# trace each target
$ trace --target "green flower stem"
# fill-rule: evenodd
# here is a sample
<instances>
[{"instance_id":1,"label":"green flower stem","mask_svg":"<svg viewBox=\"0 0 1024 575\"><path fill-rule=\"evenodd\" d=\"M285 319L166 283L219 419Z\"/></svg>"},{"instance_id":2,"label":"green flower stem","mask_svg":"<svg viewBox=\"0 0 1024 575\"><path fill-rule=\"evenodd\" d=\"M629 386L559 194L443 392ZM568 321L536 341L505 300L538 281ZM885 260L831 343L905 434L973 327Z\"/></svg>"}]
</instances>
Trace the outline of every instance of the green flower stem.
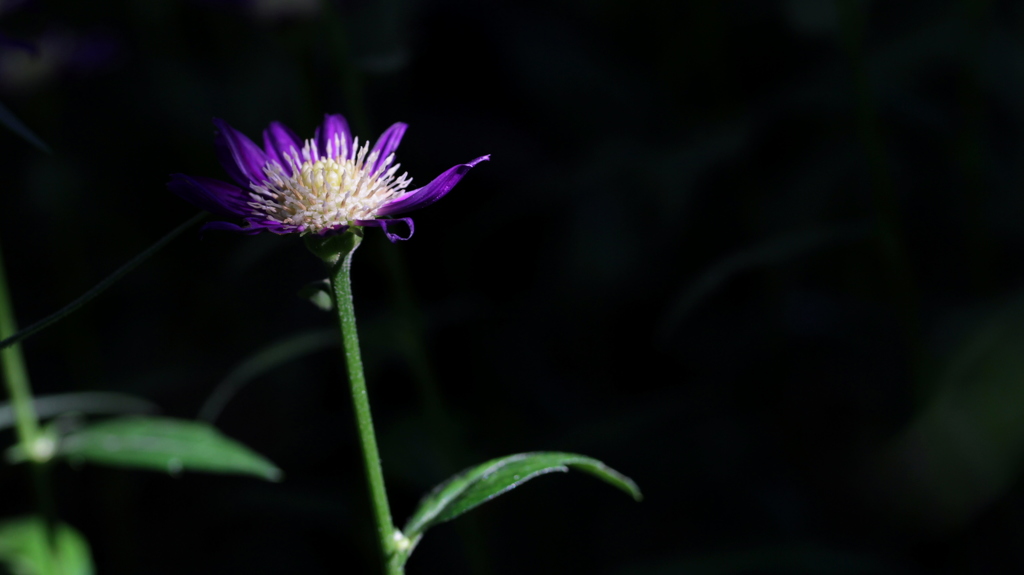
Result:
<instances>
[{"instance_id":1,"label":"green flower stem","mask_svg":"<svg viewBox=\"0 0 1024 575\"><path fill-rule=\"evenodd\" d=\"M366 476L369 487L386 575L400 575L404 573L404 560L410 543L394 526L389 506L372 419L359 347L351 287L351 260L362 239L360 235L350 232L331 238L330 243L337 250L325 260L331 264L331 280L332 295L339 320L349 379L350 387L364 462Z\"/></svg>"},{"instance_id":2,"label":"green flower stem","mask_svg":"<svg viewBox=\"0 0 1024 575\"><path fill-rule=\"evenodd\" d=\"M0 349L0 363L3 369L3 380L9 395L15 418L15 425L20 446L30 459L34 459L35 443L39 433L38 419L32 401L32 395L29 380L20 344ZM0 252L0 339L4 339L17 332L17 327L8 291L2 255Z\"/></svg>"},{"instance_id":3,"label":"green flower stem","mask_svg":"<svg viewBox=\"0 0 1024 575\"><path fill-rule=\"evenodd\" d=\"M46 463L52 455L52 448L47 448L40 439L40 430L27 371L19 343L0 349L0 365L2 369L2 378L9 395L15 419L15 427L20 448L30 461L32 468L32 480L38 504L47 526L47 546L49 550L44 559L46 572L52 573L55 559L56 529L56 518L47 474ZM6 275L2 254L0 249L0 340L18 331L7 286Z\"/></svg>"},{"instance_id":4,"label":"green flower stem","mask_svg":"<svg viewBox=\"0 0 1024 575\"><path fill-rule=\"evenodd\" d=\"M51 564L44 572L61 575L54 567L59 565L57 533L58 527L58 521L51 479L51 471L52 461L44 462L37 462L33 461L30 465L32 474L32 481L37 503L38 510L44 520L47 548L49 552L44 560Z\"/></svg>"}]
</instances>

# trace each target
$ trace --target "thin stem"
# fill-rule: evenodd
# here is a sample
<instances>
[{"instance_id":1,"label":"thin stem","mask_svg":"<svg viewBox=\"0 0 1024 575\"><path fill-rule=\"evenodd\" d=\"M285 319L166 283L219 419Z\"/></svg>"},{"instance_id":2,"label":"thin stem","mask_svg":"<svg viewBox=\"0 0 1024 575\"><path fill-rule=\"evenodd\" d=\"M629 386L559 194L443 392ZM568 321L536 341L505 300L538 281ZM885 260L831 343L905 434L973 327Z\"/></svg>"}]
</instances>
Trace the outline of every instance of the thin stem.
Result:
<instances>
[{"instance_id":1,"label":"thin stem","mask_svg":"<svg viewBox=\"0 0 1024 575\"><path fill-rule=\"evenodd\" d=\"M29 378L20 344L0 349L0 364L2 368L2 378L8 392L15 419L15 426L20 448L27 457L32 468L32 480L38 505L45 521L48 553L44 557L46 572L53 573L56 560L56 521L55 508L50 489L46 466L51 453L41 451L39 424L33 401ZM0 338L5 338L16 332L17 327L7 286L5 267L0 249Z\"/></svg>"},{"instance_id":2,"label":"thin stem","mask_svg":"<svg viewBox=\"0 0 1024 575\"><path fill-rule=\"evenodd\" d=\"M331 272L331 282L334 301L339 320L349 379L350 387L364 462L366 476L369 487L386 575L400 575L405 572L399 546L404 540L402 534L395 529L390 511L369 403L359 346L351 288L351 259L362 238L353 233L348 233L343 235L347 245L333 265Z\"/></svg>"},{"instance_id":3,"label":"thin stem","mask_svg":"<svg viewBox=\"0 0 1024 575\"><path fill-rule=\"evenodd\" d=\"M30 463L33 484L38 510L44 522L47 548L50 552L47 559L50 563L49 573L58 573L53 567L59 565L59 560L57 556L58 542L58 520L51 482L51 470L52 462L34 462Z\"/></svg>"},{"instance_id":4,"label":"thin stem","mask_svg":"<svg viewBox=\"0 0 1024 575\"><path fill-rule=\"evenodd\" d=\"M29 459L33 457L35 441L39 433L38 419L33 405L29 379L20 345L13 345L0 350L0 362L3 368L3 380L9 395L15 418L15 425L20 445ZM17 327L8 291L2 255L0 252L0 338L6 338L17 331Z\"/></svg>"},{"instance_id":5,"label":"thin stem","mask_svg":"<svg viewBox=\"0 0 1024 575\"><path fill-rule=\"evenodd\" d=\"M131 271L184 231L206 218L208 214L203 212L193 217L170 232L144 251L123 265L88 291L58 311L20 331L0 332L0 349L7 348L62 319L87 303L112 285L122 277Z\"/></svg>"}]
</instances>

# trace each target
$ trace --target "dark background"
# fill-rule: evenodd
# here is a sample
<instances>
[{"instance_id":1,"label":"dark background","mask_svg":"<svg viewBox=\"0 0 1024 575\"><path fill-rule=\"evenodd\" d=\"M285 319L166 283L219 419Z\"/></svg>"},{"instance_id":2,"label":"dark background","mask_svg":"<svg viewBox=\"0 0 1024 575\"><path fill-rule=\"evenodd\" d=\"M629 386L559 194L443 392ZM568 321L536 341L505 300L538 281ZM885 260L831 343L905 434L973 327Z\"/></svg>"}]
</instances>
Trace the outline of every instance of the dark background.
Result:
<instances>
[{"instance_id":1,"label":"dark background","mask_svg":"<svg viewBox=\"0 0 1024 575\"><path fill-rule=\"evenodd\" d=\"M424 491L467 465L523 450L565 450L594 456L636 479L647 498L640 504L584 474L544 477L428 534L407 567L415 574L590 573L628 575L1013 573L1024 569L1024 491L1020 476L1024 436L1024 2L969 0L717 0L371 1L287 3L291 16L241 1L159 0L114 1L40 0L0 14L0 32L38 45L36 57L9 46L0 51L0 98L54 150L45 155L8 130L0 131L0 234L18 316L23 326L63 306L196 212L163 187L170 172L225 178L213 155L211 117L222 117L252 138L275 119L309 138L324 113L343 113L363 139L400 120L411 125L397 157L420 185L457 163L490 153L443 201L416 214L416 237L393 247L374 229L354 261L355 300L393 512L401 525ZM58 469L59 513L89 538L100 573L373 573L377 558L339 350L321 346L250 381L216 420L221 430L275 461L287 474L279 485L243 477L156 474L89 467ZM295 294L325 273L296 237L188 232L75 315L24 343L36 392L116 391L149 398L168 416L191 418L234 366L278 341L304 334L325 342L334 321ZM5 517L33 508L23 468L0 471Z\"/></svg>"}]
</instances>

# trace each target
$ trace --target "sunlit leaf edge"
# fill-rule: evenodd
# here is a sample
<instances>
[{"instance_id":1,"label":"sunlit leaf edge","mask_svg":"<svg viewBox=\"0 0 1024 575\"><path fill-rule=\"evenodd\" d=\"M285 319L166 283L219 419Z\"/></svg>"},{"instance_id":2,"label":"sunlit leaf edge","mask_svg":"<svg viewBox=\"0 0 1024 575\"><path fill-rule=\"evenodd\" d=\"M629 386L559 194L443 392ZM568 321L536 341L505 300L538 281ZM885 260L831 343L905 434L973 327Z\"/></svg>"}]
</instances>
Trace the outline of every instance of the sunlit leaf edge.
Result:
<instances>
[{"instance_id":1,"label":"sunlit leaf edge","mask_svg":"<svg viewBox=\"0 0 1024 575\"><path fill-rule=\"evenodd\" d=\"M223 434L213 426L203 422L162 417L148 417L133 416L107 419L75 431L61 439L56 455L74 463L83 462L113 467L163 471L173 474L184 471L255 476L270 481L279 481L283 475L282 471L268 459L241 443ZM114 450L107 447L111 440L128 442L155 439L163 441L165 446L176 442L187 446L180 449L171 449L163 452L144 449L133 450L131 445ZM188 443L208 442L205 453L189 452Z\"/></svg>"},{"instance_id":2,"label":"sunlit leaf edge","mask_svg":"<svg viewBox=\"0 0 1024 575\"><path fill-rule=\"evenodd\" d=\"M422 499L418 508L407 522L404 530L407 537L415 538L434 525L451 520L498 496L507 492L538 476L553 472L567 472L569 467L588 473L622 490L638 501L642 500L642 495L637 485L629 478L598 460L578 454L559 452L526 452L494 459L466 469L438 485ZM458 507L457 502L469 493L475 485L496 473L500 473L511 465L540 459L536 467L522 476L490 493L468 506Z\"/></svg>"}]
</instances>

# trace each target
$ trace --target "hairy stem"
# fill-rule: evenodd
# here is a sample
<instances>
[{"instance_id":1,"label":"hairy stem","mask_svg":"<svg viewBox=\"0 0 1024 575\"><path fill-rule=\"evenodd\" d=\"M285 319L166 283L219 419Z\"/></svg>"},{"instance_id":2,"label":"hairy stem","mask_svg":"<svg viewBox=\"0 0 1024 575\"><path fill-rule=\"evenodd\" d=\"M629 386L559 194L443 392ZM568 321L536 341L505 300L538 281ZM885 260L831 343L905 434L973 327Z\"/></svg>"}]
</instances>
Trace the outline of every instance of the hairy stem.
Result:
<instances>
[{"instance_id":1,"label":"hairy stem","mask_svg":"<svg viewBox=\"0 0 1024 575\"><path fill-rule=\"evenodd\" d=\"M385 572L388 575L400 575L404 573L404 559L401 547L404 537L394 526L387 497L365 381L356 326L351 286L351 265L352 257L362 238L354 233L350 232L341 236L342 248L332 265L331 278L332 295L340 326L353 404L363 457L366 476L369 487Z\"/></svg>"}]
</instances>

